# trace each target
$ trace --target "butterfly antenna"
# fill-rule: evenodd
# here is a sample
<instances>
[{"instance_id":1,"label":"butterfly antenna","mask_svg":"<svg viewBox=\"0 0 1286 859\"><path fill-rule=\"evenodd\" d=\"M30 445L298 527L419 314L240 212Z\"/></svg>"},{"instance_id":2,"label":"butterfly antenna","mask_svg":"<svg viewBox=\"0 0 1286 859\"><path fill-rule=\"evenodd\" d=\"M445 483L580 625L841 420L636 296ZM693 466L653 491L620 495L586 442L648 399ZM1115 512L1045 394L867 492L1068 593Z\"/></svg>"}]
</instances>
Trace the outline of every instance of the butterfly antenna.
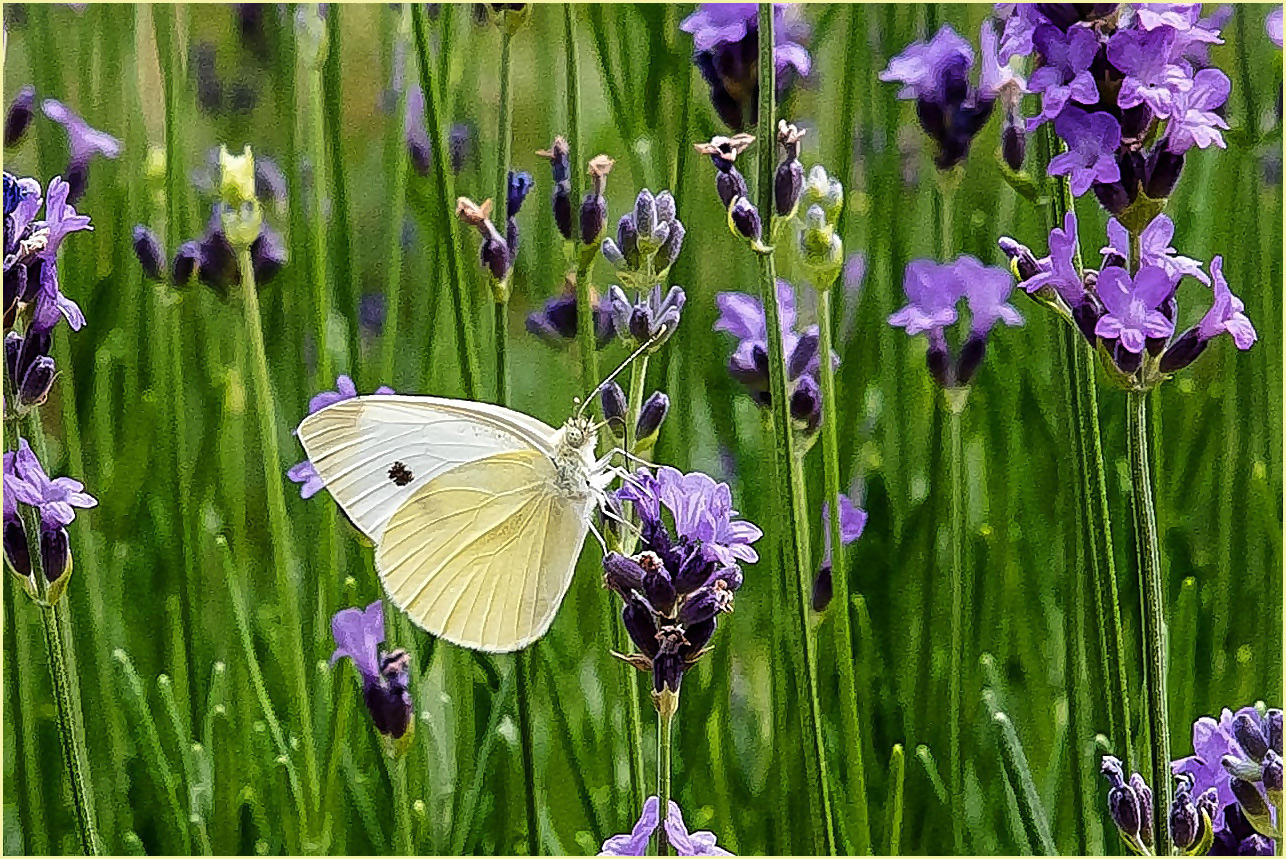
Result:
<instances>
[{"instance_id":1,"label":"butterfly antenna","mask_svg":"<svg viewBox=\"0 0 1286 859\"><path fill-rule=\"evenodd\" d=\"M600 383L580 404L576 414L577 418L581 418L589 404L593 402L603 390L636 360L652 347L656 343L664 337L667 331L667 326L662 325L655 334L642 344L619 366Z\"/></svg>"}]
</instances>

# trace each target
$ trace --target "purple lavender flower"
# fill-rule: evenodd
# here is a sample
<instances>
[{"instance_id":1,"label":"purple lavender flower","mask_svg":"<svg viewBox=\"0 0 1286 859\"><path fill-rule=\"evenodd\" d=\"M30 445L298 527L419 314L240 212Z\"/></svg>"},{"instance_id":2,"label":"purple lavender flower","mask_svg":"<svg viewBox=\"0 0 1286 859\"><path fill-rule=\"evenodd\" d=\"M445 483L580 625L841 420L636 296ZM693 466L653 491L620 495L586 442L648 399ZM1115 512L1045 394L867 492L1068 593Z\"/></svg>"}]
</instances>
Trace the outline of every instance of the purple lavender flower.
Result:
<instances>
[{"instance_id":1,"label":"purple lavender flower","mask_svg":"<svg viewBox=\"0 0 1286 859\"><path fill-rule=\"evenodd\" d=\"M1019 326L1023 324L1023 317L1007 300L1013 288L1013 279L1011 274L1003 268L985 266L973 256L965 255L958 258L954 264L954 275L963 286L971 317L970 338L985 337L998 321L1010 326Z\"/></svg>"},{"instance_id":2,"label":"purple lavender flower","mask_svg":"<svg viewBox=\"0 0 1286 859\"><path fill-rule=\"evenodd\" d=\"M646 800L640 817L629 834L615 835L605 840L598 856L646 856L649 842L659 823L659 799L654 795ZM709 831L688 832L678 804L670 800L665 825L670 844L676 855L684 856L734 855L716 845L716 836Z\"/></svg>"},{"instance_id":3,"label":"purple lavender flower","mask_svg":"<svg viewBox=\"0 0 1286 859\"><path fill-rule=\"evenodd\" d=\"M1266 31L1271 41L1280 49L1283 45L1283 8L1277 5L1268 15L1265 22Z\"/></svg>"},{"instance_id":4,"label":"purple lavender flower","mask_svg":"<svg viewBox=\"0 0 1286 859\"><path fill-rule=\"evenodd\" d=\"M1233 7L1229 5L1221 5L1210 14L1199 19L1188 31L1182 32L1176 40L1176 59L1188 62L1195 70L1210 66L1210 48L1212 44L1222 44L1223 40L1219 34L1233 16Z\"/></svg>"},{"instance_id":5,"label":"purple lavender flower","mask_svg":"<svg viewBox=\"0 0 1286 859\"><path fill-rule=\"evenodd\" d=\"M1048 18L1042 13L1040 5L1032 3L1009 3L995 5L997 16L1005 19L998 50L999 62L1008 63L1014 56L1028 56L1034 51L1034 35L1036 28L1043 24L1050 23Z\"/></svg>"},{"instance_id":6,"label":"purple lavender flower","mask_svg":"<svg viewBox=\"0 0 1286 859\"><path fill-rule=\"evenodd\" d=\"M30 231L30 236L43 235L44 243L31 259L14 261L12 268L22 282L23 288L15 290L15 299L20 303L34 305L31 326L42 331L49 331L64 317L73 330L79 330L85 323L85 318L78 305L61 292L58 276L57 257L62 241L73 232L92 229L89 216L80 216L67 200L71 187L59 176L50 182L45 203L45 219L41 221L32 220L41 203L39 185L32 180L20 180L22 196L16 207L13 217L12 239L15 245ZM6 270L6 288L10 279L10 271Z\"/></svg>"},{"instance_id":7,"label":"purple lavender flower","mask_svg":"<svg viewBox=\"0 0 1286 859\"><path fill-rule=\"evenodd\" d=\"M1143 30L1152 31L1170 29L1174 34L1174 42L1170 56L1175 59L1188 56L1197 48L1208 49L1208 45L1224 43L1219 33L1222 23L1231 14L1229 9L1221 15L1220 10L1206 18L1201 18L1202 4L1141 3L1135 9L1136 21ZM1198 54L1204 55L1206 51L1202 50Z\"/></svg>"},{"instance_id":8,"label":"purple lavender flower","mask_svg":"<svg viewBox=\"0 0 1286 859\"><path fill-rule=\"evenodd\" d=\"M909 262L905 271L903 287L908 299L908 304L890 316L888 321L891 326L904 328L909 335L938 332L945 327L954 323L958 317L956 304L963 294L963 287L951 266L924 259Z\"/></svg>"},{"instance_id":9,"label":"purple lavender flower","mask_svg":"<svg viewBox=\"0 0 1286 859\"><path fill-rule=\"evenodd\" d=\"M732 508L731 490L728 485L699 472L685 474L669 466L661 466L654 476L645 470L639 470L634 481L627 483L616 492L618 500L634 502L645 525L645 538L649 522L660 523L663 509L672 517L676 536L682 541L701 543L710 548L718 560L726 564L741 562L752 563L758 561L758 554L750 545L762 537L763 531L748 521L736 519L737 511Z\"/></svg>"},{"instance_id":10,"label":"purple lavender flower","mask_svg":"<svg viewBox=\"0 0 1286 859\"><path fill-rule=\"evenodd\" d=\"M1214 303L1199 323L1197 329L1199 338L1207 341L1222 333L1227 333L1233 340L1239 350L1248 350L1257 339L1257 334L1252 324L1245 314L1243 302L1232 293L1222 273L1222 256L1215 256L1209 264L1213 281Z\"/></svg>"},{"instance_id":11,"label":"purple lavender flower","mask_svg":"<svg viewBox=\"0 0 1286 859\"><path fill-rule=\"evenodd\" d=\"M46 116L64 126L67 134L70 154L66 175L72 188L71 201L75 201L83 194L87 181L89 164L93 156L100 155L110 159L116 159L121 151L121 143L117 138L95 129L63 103L55 99L45 99L42 103L42 109Z\"/></svg>"},{"instance_id":12,"label":"purple lavender flower","mask_svg":"<svg viewBox=\"0 0 1286 859\"><path fill-rule=\"evenodd\" d=\"M1065 216L1063 227L1051 230L1048 241L1049 250L1048 265L1020 284L1029 294L1050 286L1071 307L1077 306L1083 298L1085 292L1082 280L1074 265L1073 258L1078 246L1077 229L1077 220L1074 212L1068 211Z\"/></svg>"},{"instance_id":13,"label":"purple lavender flower","mask_svg":"<svg viewBox=\"0 0 1286 859\"><path fill-rule=\"evenodd\" d=\"M1179 255L1171 245L1175 229L1173 221L1162 212L1147 225L1139 236L1140 249L1140 266L1157 266L1163 269L1175 283L1184 276L1191 276L1209 287L1210 279L1202 269L1202 264L1197 260ZM1117 219L1111 218L1107 226L1108 245L1101 249L1102 254L1118 257L1122 261L1129 260L1129 233Z\"/></svg>"},{"instance_id":14,"label":"purple lavender flower","mask_svg":"<svg viewBox=\"0 0 1286 859\"><path fill-rule=\"evenodd\" d=\"M1068 151L1058 154L1050 161L1048 171L1051 176L1069 175L1073 195L1081 196L1095 183L1111 183L1119 181L1121 177L1115 154L1121 139L1121 126L1114 117L1104 112L1088 113L1074 106L1066 106L1055 121L1055 131L1067 143Z\"/></svg>"},{"instance_id":15,"label":"purple lavender flower","mask_svg":"<svg viewBox=\"0 0 1286 859\"><path fill-rule=\"evenodd\" d=\"M341 610L333 616L331 626L336 647L330 661L333 666L340 658L350 658L363 679L363 697L377 730L382 734L396 740L402 739L411 725L412 701L409 691L409 656L403 649L385 653L379 648L385 639L382 601L376 600L365 609L351 608Z\"/></svg>"},{"instance_id":16,"label":"purple lavender flower","mask_svg":"<svg viewBox=\"0 0 1286 859\"><path fill-rule=\"evenodd\" d=\"M704 3L680 24L680 29L694 36L694 60L710 88L712 103L723 122L734 130L739 131L757 122L758 99L756 74L758 54L757 5L748 3ZM777 100L784 98L797 79L807 77L811 69L811 57L802 42L809 34L796 8L790 4L774 4L774 59L776 67Z\"/></svg>"},{"instance_id":17,"label":"purple lavender flower","mask_svg":"<svg viewBox=\"0 0 1286 859\"><path fill-rule=\"evenodd\" d=\"M1098 336L1106 340L1119 341L1121 348L1136 355L1141 354L1149 338L1167 338L1174 332L1174 322L1158 309L1173 294L1175 283L1162 267L1156 266L1143 266L1132 279L1127 269L1117 266L1108 266L1101 271L1097 283L1097 293L1107 311L1098 321L1095 331Z\"/></svg>"},{"instance_id":18,"label":"purple lavender flower","mask_svg":"<svg viewBox=\"0 0 1286 859\"><path fill-rule=\"evenodd\" d=\"M1107 58L1125 76L1117 97L1117 105L1124 110L1145 103L1158 118L1167 118L1172 112L1175 93L1188 90L1193 85L1190 73L1180 65L1171 62L1176 40L1176 32L1172 27L1164 26L1149 31L1122 29L1113 34L1107 45Z\"/></svg>"},{"instance_id":19,"label":"purple lavender flower","mask_svg":"<svg viewBox=\"0 0 1286 859\"><path fill-rule=\"evenodd\" d=\"M16 452L5 453L3 478L5 514L16 513L16 504L21 503L39 508L42 522L49 527L62 527L70 524L75 519L75 508L91 508L97 505L97 499L85 492L83 484L69 477L49 478L26 439L20 438Z\"/></svg>"},{"instance_id":20,"label":"purple lavender flower","mask_svg":"<svg viewBox=\"0 0 1286 859\"><path fill-rule=\"evenodd\" d=\"M309 499L324 487L322 479L311 462L305 459L291 467L286 474L289 480L300 485L300 498ZM309 402L308 415L334 404L357 396L355 384L349 376L341 374L337 378L335 391L324 391L313 396ZM395 394L394 390L387 386L381 386L373 393L378 394Z\"/></svg>"},{"instance_id":21,"label":"purple lavender flower","mask_svg":"<svg viewBox=\"0 0 1286 859\"><path fill-rule=\"evenodd\" d=\"M34 116L35 88L29 84L21 88L10 105L6 117L4 129L4 148L15 147L20 144Z\"/></svg>"},{"instance_id":22,"label":"purple lavender flower","mask_svg":"<svg viewBox=\"0 0 1286 859\"><path fill-rule=\"evenodd\" d=\"M568 291L549 299L541 309L530 314L526 321L526 329L551 346L562 346L577 339L578 333L578 303L575 291ZM606 296L593 303L593 323L596 343L599 348L604 347L616 334L610 300Z\"/></svg>"},{"instance_id":23,"label":"purple lavender flower","mask_svg":"<svg viewBox=\"0 0 1286 859\"><path fill-rule=\"evenodd\" d=\"M899 82L903 85L898 94L899 99L942 101L945 95L943 89L948 80L943 78L965 77L972 68L974 60L973 46L946 23L928 42L914 41L901 53L891 59L878 78L886 82Z\"/></svg>"},{"instance_id":24,"label":"purple lavender flower","mask_svg":"<svg viewBox=\"0 0 1286 859\"><path fill-rule=\"evenodd\" d=\"M833 596L832 565L832 548L829 503L824 503L822 511L822 520L824 555L823 560L813 584L812 597L812 606L814 611L821 612L828 606ZM867 512L859 508L842 492L839 496L840 522L840 540L842 546L847 546L859 539L864 530L868 517Z\"/></svg>"},{"instance_id":25,"label":"purple lavender flower","mask_svg":"<svg viewBox=\"0 0 1286 859\"><path fill-rule=\"evenodd\" d=\"M1248 717L1258 724L1262 719L1255 707L1243 707L1235 713L1224 707L1218 721L1208 716L1203 716L1193 723L1192 739L1194 754L1171 762L1171 770L1176 775L1187 775L1193 779L1194 791L1200 793L1210 789L1217 790L1218 806L1213 822L1216 829L1223 828L1226 808L1237 803L1232 790L1230 774L1221 763L1226 755L1240 760L1248 757L1234 734L1234 721L1239 716Z\"/></svg>"},{"instance_id":26,"label":"purple lavender flower","mask_svg":"<svg viewBox=\"0 0 1286 859\"><path fill-rule=\"evenodd\" d=\"M1218 69L1202 69L1194 75L1192 85L1188 90L1175 93L1173 97L1171 117L1167 127L1166 142L1167 150L1178 155L1195 146L1204 149L1213 145L1224 149L1226 145L1219 130L1228 128L1228 123L1215 111L1227 101L1231 85L1228 76Z\"/></svg>"},{"instance_id":27,"label":"purple lavender flower","mask_svg":"<svg viewBox=\"0 0 1286 859\"><path fill-rule=\"evenodd\" d=\"M1033 44L1045 62L1029 77L1028 91L1042 94L1042 110L1040 114L1027 120L1027 130L1031 131L1047 121L1057 118L1069 100L1090 106L1098 102L1099 94L1090 67L1098 53L1099 41L1094 31L1076 25L1065 32L1050 24L1043 24L1034 29Z\"/></svg>"}]
</instances>

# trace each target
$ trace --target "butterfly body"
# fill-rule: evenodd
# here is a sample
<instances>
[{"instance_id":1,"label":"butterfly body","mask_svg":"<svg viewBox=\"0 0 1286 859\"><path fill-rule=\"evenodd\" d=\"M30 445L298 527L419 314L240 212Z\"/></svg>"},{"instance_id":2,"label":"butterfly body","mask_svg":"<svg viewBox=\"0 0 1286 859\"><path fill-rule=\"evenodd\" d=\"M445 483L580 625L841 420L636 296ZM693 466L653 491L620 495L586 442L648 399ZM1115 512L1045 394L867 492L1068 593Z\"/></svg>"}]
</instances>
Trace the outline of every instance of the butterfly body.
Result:
<instances>
[{"instance_id":1,"label":"butterfly body","mask_svg":"<svg viewBox=\"0 0 1286 859\"><path fill-rule=\"evenodd\" d=\"M499 653L525 647L546 631L567 589L595 508L603 502L612 471L595 459L596 431L591 421L575 415L557 430L521 412L487 404L430 397L376 395L340 401L307 417L296 431L323 483L353 523L376 544L376 567L390 600L423 629L463 646Z\"/></svg>"}]
</instances>

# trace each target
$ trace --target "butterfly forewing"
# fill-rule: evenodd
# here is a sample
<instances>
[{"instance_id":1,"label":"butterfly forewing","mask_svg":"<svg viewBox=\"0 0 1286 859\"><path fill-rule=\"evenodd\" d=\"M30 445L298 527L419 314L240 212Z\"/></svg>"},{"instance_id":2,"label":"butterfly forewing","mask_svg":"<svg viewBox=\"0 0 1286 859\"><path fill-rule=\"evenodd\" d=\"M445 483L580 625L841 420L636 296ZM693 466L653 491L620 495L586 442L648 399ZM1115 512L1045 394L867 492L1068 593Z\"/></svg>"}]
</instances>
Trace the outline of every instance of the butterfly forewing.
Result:
<instances>
[{"instance_id":1,"label":"butterfly forewing","mask_svg":"<svg viewBox=\"0 0 1286 859\"><path fill-rule=\"evenodd\" d=\"M377 543L392 515L433 478L461 464L512 451L538 451L547 456L554 429L536 419L510 409L474 402L427 397L376 395L340 401L307 417L297 430L300 441L328 491L359 529Z\"/></svg>"},{"instance_id":2,"label":"butterfly forewing","mask_svg":"<svg viewBox=\"0 0 1286 859\"><path fill-rule=\"evenodd\" d=\"M424 629L462 646L494 652L518 650L541 636L548 628L568 588L588 527L592 497L558 492L555 465L546 454L531 449L495 454L446 470L419 487L386 524L376 555L377 568L390 599Z\"/></svg>"}]
</instances>

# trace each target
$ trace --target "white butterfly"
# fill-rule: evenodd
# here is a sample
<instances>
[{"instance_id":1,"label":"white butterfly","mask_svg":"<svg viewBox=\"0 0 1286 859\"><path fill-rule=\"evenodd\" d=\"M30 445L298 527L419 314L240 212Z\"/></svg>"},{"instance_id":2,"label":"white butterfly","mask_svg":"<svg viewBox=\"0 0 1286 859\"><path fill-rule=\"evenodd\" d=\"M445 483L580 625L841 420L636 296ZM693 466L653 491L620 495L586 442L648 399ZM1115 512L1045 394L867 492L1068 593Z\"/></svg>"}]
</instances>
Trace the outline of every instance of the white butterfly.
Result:
<instances>
[{"instance_id":1,"label":"white butterfly","mask_svg":"<svg viewBox=\"0 0 1286 859\"><path fill-rule=\"evenodd\" d=\"M376 543L376 567L389 598L420 627L455 644L492 653L522 649L547 631L568 588L595 509L604 502L606 487L619 470L595 457L597 427L579 412L558 429L509 408L475 402L422 396L372 395L337 402L305 418L296 431L325 487L355 525Z\"/></svg>"}]
</instances>

